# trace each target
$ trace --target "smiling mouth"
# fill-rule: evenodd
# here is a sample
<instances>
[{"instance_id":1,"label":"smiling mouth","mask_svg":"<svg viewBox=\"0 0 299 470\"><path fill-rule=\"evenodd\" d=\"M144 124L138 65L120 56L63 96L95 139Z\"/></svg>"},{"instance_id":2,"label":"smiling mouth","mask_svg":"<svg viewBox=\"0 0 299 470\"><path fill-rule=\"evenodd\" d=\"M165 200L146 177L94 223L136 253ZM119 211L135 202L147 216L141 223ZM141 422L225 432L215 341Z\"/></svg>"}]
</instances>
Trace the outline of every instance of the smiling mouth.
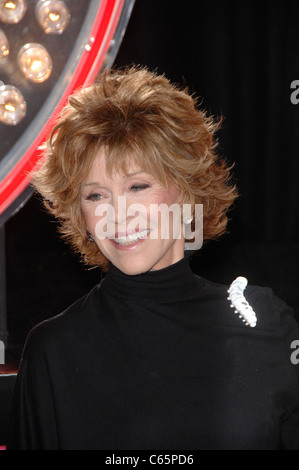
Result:
<instances>
[{"instance_id":1,"label":"smiling mouth","mask_svg":"<svg viewBox=\"0 0 299 470\"><path fill-rule=\"evenodd\" d=\"M110 239L112 240L117 244L122 246L127 245L131 245L137 242L142 239L146 238L150 232L150 230L148 229L146 230L132 233L132 234Z\"/></svg>"}]
</instances>

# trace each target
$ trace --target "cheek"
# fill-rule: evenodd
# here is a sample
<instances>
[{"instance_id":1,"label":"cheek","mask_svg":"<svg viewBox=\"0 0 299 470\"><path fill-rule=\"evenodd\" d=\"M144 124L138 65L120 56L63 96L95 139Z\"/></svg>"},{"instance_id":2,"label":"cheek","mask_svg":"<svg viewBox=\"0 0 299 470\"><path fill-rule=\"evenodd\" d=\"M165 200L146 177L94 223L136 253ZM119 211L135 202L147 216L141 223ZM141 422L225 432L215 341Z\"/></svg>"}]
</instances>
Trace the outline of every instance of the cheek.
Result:
<instances>
[{"instance_id":1,"label":"cheek","mask_svg":"<svg viewBox=\"0 0 299 470\"><path fill-rule=\"evenodd\" d=\"M148 208L148 213L152 215L151 222L151 227L153 230L153 237L156 237L160 240L173 240L173 238L181 238L182 221L181 212L181 207L179 203L180 197L180 191L173 185L167 189L162 187L157 189L152 195ZM151 204L156 205L156 208L150 209ZM173 206L173 207L169 212L168 207Z\"/></svg>"},{"instance_id":2,"label":"cheek","mask_svg":"<svg viewBox=\"0 0 299 470\"><path fill-rule=\"evenodd\" d=\"M91 231L96 223L95 210L97 209L94 207L89 207L81 206L82 213L87 227L88 227Z\"/></svg>"},{"instance_id":3,"label":"cheek","mask_svg":"<svg viewBox=\"0 0 299 470\"><path fill-rule=\"evenodd\" d=\"M180 192L179 191L175 186L171 185L170 185L168 189L161 187L155 190L152 194L150 203L159 204L165 204L170 205L175 203L179 201Z\"/></svg>"}]
</instances>

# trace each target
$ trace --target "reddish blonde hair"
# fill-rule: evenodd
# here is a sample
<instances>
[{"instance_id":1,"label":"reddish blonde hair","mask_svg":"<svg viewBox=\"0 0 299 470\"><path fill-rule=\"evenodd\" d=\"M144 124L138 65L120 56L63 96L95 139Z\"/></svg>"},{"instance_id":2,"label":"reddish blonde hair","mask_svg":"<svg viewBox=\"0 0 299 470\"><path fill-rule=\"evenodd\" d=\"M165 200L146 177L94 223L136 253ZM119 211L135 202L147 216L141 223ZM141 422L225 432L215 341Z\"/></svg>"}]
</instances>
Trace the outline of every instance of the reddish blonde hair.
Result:
<instances>
[{"instance_id":1,"label":"reddish blonde hair","mask_svg":"<svg viewBox=\"0 0 299 470\"><path fill-rule=\"evenodd\" d=\"M227 224L227 212L237 195L236 187L230 183L230 169L223 160L217 155L215 133L219 126L218 122L197 107L197 100L184 89L172 84L165 76L156 74L143 67L132 66L123 70L114 70L100 74L94 84L87 88L83 88L70 97L44 148L44 156L38 169L32 173L32 182L36 189L43 197L45 206L60 222L60 231L62 235L82 257L86 264L100 266L104 271L109 263L95 243L87 238L86 226L80 204L80 186L88 174L94 158L100 147L104 145L107 150L107 172L117 169L126 172L127 166L133 160L140 168L150 173L164 185L170 180L180 188L183 200L192 204L203 204L203 229L204 241L217 238L225 232Z\"/></svg>"}]
</instances>

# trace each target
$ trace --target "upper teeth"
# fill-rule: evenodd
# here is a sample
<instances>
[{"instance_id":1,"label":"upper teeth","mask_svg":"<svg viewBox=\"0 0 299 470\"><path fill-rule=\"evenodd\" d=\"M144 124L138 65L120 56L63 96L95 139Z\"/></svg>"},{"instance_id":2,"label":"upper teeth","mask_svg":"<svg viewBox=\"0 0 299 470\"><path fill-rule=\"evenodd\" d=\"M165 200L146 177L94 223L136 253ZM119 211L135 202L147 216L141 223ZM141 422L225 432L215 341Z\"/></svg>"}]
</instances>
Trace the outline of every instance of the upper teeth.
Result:
<instances>
[{"instance_id":1,"label":"upper teeth","mask_svg":"<svg viewBox=\"0 0 299 470\"><path fill-rule=\"evenodd\" d=\"M149 232L149 230L144 230L144 231L133 233L127 236L122 236L114 239L117 243L122 244L138 240L138 239L146 237Z\"/></svg>"}]
</instances>

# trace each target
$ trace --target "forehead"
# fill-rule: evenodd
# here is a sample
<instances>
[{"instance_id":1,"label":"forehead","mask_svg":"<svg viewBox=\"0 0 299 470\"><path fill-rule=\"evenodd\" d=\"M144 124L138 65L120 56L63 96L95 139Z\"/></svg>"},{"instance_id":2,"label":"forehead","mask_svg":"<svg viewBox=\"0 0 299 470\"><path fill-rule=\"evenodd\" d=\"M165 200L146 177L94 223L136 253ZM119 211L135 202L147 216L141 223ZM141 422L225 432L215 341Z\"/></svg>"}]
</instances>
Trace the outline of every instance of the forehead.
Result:
<instances>
[{"instance_id":1,"label":"forehead","mask_svg":"<svg viewBox=\"0 0 299 470\"><path fill-rule=\"evenodd\" d=\"M96 153L91 165L87 180L92 179L96 177L101 179L110 180L120 179L128 177L138 173L144 172L152 174L148 168L144 168L141 164L136 162L137 158L129 155L123 156L118 156L111 159L109 152L105 147L101 147Z\"/></svg>"}]
</instances>

